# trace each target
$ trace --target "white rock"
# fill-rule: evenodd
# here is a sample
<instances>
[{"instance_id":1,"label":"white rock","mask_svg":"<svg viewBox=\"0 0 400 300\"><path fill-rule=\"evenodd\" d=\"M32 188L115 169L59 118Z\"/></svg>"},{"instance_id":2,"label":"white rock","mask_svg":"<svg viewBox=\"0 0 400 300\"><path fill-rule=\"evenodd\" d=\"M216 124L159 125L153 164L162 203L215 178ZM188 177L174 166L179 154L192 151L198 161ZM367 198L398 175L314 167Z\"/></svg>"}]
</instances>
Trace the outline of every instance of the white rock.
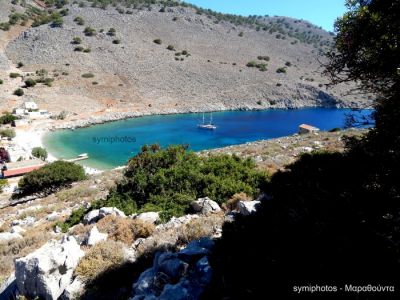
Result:
<instances>
[{"instance_id":1,"label":"white rock","mask_svg":"<svg viewBox=\"0 0 400 300\"><path fill-rule=\"evenodd\" d=\"M125 213L118 209L119 208L113 207L102 207L104 208L100 208L99 213L100 218L101 218L108 215L112 215L122 217L126 217Z\"/></svg>"},{"instance_id":2,"label":"white rock","mask_svg":"<svg viewBox=\"0 0 400 300\"><path fill-rule=\"evenodd\" d=\"M70 284L74 270L78 263L80 258L84 256L84 252L80 248L76 241L73 237L67 237L59 241L53 240L48 242L42 247L26 256L15 261L15 272L18 289L21 294L31 298L39 298L49 300L57 299Z\"/></svg>"},{"instance_id":3,"label":"white rock","mask_svg":"<svg viewBox=\"0 0 400 300\"><path fill-rule=\"evenodd\" d=\"M0 234L0 242L7 241L14 239L19 239L23 237L18 233L4 232L3 232L1 233Z\"/></svg>"},{"instance_id":4,"label":"white rock","mask_svg":"<svg viewBox=\"0 0 400 300\"><path fill-rule=\"evenodd\" d=\"M66 288L64 291L64 292L61 297L62 300L74 300L79 299L79 297L84 291L84 283L77 278L75 278L73 282L68 286Z\"/></svg>"},{"instance_id":5,"label":"white rock","mask_svg":"<svg viewBox=\"0 0 400 300\"><path fill-rule=\"evenodd\" d=\"M56 221L59 217L59 213L55 212L53 212L49 214L46 218L46 220L51 221Z\"/></svg>"},{"instance_id":6,"label":"white rock","mask_svg":"<svg viewBox=\"0 0 400 300\"><path fill-rule=\"evenodd\" d=\"M221 209L217 203L207 197L203 198L199 198L198 200L192 202L191 205L194 211L198 213L205 214L209 213L210 212L217 212L221 211Z\"/></svg>"},{"instance_id":7,"label":"white rock","mask_svg":"<svg viewBox=\"0 0 400 300\"><path fill-rule=\"evenodd\" d=\"M160 221L159 213L157 212L145 212L147 213L142 213L137 216L136 219L143 221L143 222L152 223L154 224Z\"/></svg>"},{"instance_id":8,"label":"white rock","mask_svg":"<svg viewBox=\"0 0 400 300\"><path fill-rule=\"evenodd\" d=\"M122 217L126 217L126 215L120 210L114 207L102 207L102 208L94 210L91 211L84 216L84 221L83 219L84 224L88 224L96 222L106 216L109 215L117 216Z\"/></svg>"},{"instance_id":9,"label":"white rock","mask_svg":"<svg viewBox=\"0 0 400 300\"><path fill-rule=\"evenodd\" d=\"M29 226L33 225L35 223L36 219L34 217L30 216L29 216L24 219L20 219L14 220L12 222L12 226L18 225Z\"/></svg>"},{"instance_id":10,"label":"white rock","mask_svg":"<svg viewBox=\"0 0 400 300\"><path fill-rule=\"evenodd\" d=\"M20 234L25 232L26 230L20 226L18 225L14 226L11 229L11 233L16 233Z\"/></svg>"},{"instance_id":11,"label":"white rock","mask_svg":"<svg viewBox=\"0 0 400 300\"><path fill-rule=\"evenodd\" d=\"M257 209L259 204L260 204L260 201L239 201L238 205L239 211L240 214L245 215L249 215L255 212L256 212Z\"/></svg>"},{"instance_id":12,"label":"white rock","mask_svg":"<svg viewBox=\"0 0 400 300\"><path fill-rule=\"evenodd\" d=\"M96 244L101 241L106 240L108 236L108 234L99 232L96 226L94 226L90 231L88 236L86 244L90 246L92 246Z\"/></svg>"},{"instance_id":13,"label":"white rock","mask_svg":"<svg viewBox=\"0 0 400 300\"><path fill-rule=\"evenodd\" d=\"M84 216L83 223L85 224L89 224L97 221L98 219L99 221L99 210L97 209L91 211Z\"/></svg>"}]
</instances>

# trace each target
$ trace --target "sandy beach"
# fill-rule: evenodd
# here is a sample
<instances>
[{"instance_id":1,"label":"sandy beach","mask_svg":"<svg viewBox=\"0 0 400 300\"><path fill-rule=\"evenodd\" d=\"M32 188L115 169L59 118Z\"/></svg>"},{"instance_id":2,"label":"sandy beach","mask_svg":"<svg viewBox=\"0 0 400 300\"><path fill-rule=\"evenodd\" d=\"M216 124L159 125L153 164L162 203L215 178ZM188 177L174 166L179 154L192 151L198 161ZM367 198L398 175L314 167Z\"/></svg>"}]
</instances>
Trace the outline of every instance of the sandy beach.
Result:
<instances>
[{"instance_id":1,"label":"sandy beach","mask_svg":"<svg viewBox=\"0 0 400 300\"><path fill-rule=\"evenodd\" d=\"M21 156L25 159L30 159L32 150L35 147L42 147L44 148L42 140L45 134L49 132L53 124L52 124L51 120L43 120L38 121L33 121L32 124L22 127L15 129L16 136L13 140L12 146L8 148L13 161L17 160ZM87 174L97 174L103 171L83 165L84 169ZM47 162L53 162L59 159L54 153L48 152Z\"/></svg>"}]
</instances>

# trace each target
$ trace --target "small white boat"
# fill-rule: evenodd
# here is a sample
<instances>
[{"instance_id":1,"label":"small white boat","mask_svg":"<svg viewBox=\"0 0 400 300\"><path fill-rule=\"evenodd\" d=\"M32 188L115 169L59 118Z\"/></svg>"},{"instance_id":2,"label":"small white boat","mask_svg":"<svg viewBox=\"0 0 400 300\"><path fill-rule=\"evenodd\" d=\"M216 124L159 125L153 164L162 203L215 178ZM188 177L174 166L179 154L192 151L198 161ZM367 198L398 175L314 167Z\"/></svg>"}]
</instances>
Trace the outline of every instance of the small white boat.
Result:
<instances>
[{"instance_id":1,"label":"small white boat","mask_svg":"<svg viewBox=\"0 0 400 300\"><path fill-rule=\"evenodd\" d=\"M202 124L198 124L197 127L201 129L212 130L214 130L218 127L216 126L212 123L212 112L210 118L210 122L209 124L205 124L205 120L204 113L203 114L203 120Z\"/></svg>"}]
</instances>

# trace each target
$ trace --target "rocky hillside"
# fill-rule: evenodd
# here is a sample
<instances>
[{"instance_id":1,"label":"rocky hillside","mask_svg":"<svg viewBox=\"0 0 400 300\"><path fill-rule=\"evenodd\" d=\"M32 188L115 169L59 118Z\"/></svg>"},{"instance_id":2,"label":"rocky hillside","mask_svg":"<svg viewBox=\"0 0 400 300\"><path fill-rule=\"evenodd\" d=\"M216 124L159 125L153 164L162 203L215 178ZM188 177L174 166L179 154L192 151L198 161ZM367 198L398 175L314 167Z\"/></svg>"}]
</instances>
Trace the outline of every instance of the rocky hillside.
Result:
<instances>
[{"instance_id":1,"label":"rocky hillside","mask_svg":"<svg viewBox=\"0 0 400 300\"><path fill-rule=\"evenodd\" d=\"M20 35L5 46L3 61L10 59L14 66L21 62L20 74L42 70L40 76L52 79L51 87L41 84L25 90L25 95L21 97L13 96L11 88L2 91L0 97L2 101L13 99L17 102L33 98L43 107L55 111L65 110L81 115L85 113L142 112L153 113L216 110L245 108L250 109L313 106L355 106L366 105L362 100L343 96L349 89L349 85L326 90L326 78L321 77L320 54L328 49L333 41L331 34L305 21L281 17L254 17L246 18L224 15L169 1L155 4L147 4L154 1L115 1L114 5L106 5L108 1L80 2L58 6L63 21L56 18L42 25L43 17L27 28ZM9 66L3 62L0 76L6 84L10 81L24 86L20 79L9 79ZM18 11L21 7L17 4L14 9ZM8 33L0 30L0 36ZM7 20L2 12L2 21Z\"/></svg>"}]
</instances>

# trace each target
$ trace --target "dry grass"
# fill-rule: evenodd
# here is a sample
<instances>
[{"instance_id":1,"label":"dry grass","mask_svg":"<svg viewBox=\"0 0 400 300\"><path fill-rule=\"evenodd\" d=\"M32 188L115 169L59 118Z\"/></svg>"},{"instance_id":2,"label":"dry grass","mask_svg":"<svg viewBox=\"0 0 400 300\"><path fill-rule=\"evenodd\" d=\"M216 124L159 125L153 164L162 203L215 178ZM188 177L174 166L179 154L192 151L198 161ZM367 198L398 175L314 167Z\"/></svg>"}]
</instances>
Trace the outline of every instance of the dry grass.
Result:
<instances>
[{"instance_id":1,"label":"dry grass","mask_svg":"<svg viewBox=\"0 0 400 300\"><path fill-rule=\"evenodd\" d=\"M225 202L222 206L225 211L234 211L238 210L238 202L241 201L250 201L252 200L246 193L242 192L234 194L226 203Z\"/></svg>"},{"instance_id":2,"label":"dry grass","mask_svg":"<svg viewBox=\"0 0 400 300\"><path fill-rule=\"evenodd\" d=\"M87 186L82 185L78 185L68 189L66 189L62 190L56 194L57 197L60 201L67 202L73 201L77 199L80 201L87 199L91 200L97 193L98 195L98 190Z\"/></svg>"},{"instance_id":3,"label":"dry grass","mask_svg":"<svg viewBox=\"0 0 400 300\"><path fill-rule=\"evenodd\" d=\"M179 236L178 241L179 244L186 244L194 240L204 237L209 237L213 236L216 232L217 228L221 228L223 221L223 214L212 214L205 218L194 219L179 228L178 232Z\"/></svg>"},{"instance_id":4,"label":"dry grass","mask_svg":"<svg viewBox=\"0 0 400 300\"><path fill-rule=\"evenodd\" d=\"M30 253L39 248L44 244L52 237L47 230L48 228L37 227L34 229L32 229L25 232L22 239L15 239L0 243L0 282L7 278L14 269L14 265L13 263L16 258L23 257Z\"/></svg>"},{"instance_id":5,"label":"dry grass","mask_svg":"<svg viewBox=\"0 0 400 300\"><path fill-rule=\"evenodd\" d=\"M108 240L99 243L89 249L85 256L81 259L74 273L81 278L84 282L89 282L97 278L101 274L105 271L120 266L124 261L124 257L123 246L121 243L110 240Z\"/></svg>"},{"instance_id":6,"label":"dry grass","mask_svg":"<svg viewBox=\"0 0 400 300\"><path fill-rule=\"evenodd\" d=\"M153 224L143 222L139 220L134 220L126 218L122 218L110 215L100 220L97 224L97 226L100 232L105 232L109 234L109 239L122 242L127 245L131 245L135 239L140 238L145 238L153 234L155 227Z\"/></svg>"}]
</instances>

